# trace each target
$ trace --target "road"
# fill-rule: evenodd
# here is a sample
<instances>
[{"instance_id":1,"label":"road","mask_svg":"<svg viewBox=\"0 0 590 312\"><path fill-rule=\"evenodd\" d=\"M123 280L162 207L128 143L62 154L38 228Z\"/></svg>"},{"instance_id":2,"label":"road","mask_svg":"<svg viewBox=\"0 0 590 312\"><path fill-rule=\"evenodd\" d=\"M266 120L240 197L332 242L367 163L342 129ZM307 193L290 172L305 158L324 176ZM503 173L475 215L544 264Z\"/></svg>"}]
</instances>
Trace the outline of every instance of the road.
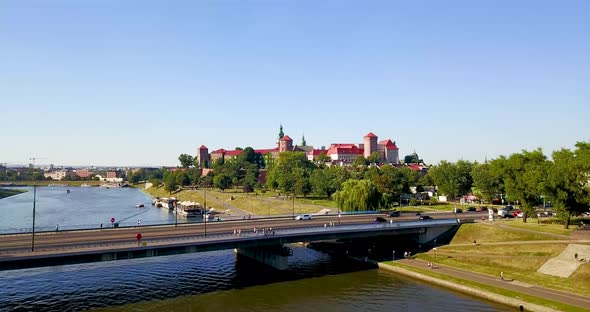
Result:
<instances>
[{"instance_id":1,"label":"road","mask_svg":"<svg viewBox=\"0 0 590 312\"><path fill-rule=\"evenodd\" d=\"M339 219L337 215L314 216L312 220L295 220L289 218L258 219L229 221L200 223L158 226L149 226L118 228L108 228L104 229L37 233L35 237L35 250L64 249L71 249L104 244L111 244L135 242L136 233L141 233L143 241L158 240L177 240L189 236L193 237L206 234L228 234L239 228L243 231L251 231L255 228L267 228L280 229L319 226L330 223L339 224L364 224L373 222L377 215L342 215ZM17 255L22 256L27 254L32 254L31 249L32 238L30 234L18 234L0 235L0 258ZM404 221L412 221L418 219L414 213L403 213L399 218L384 217L395 222ZM439 213L433 214L435 219L454 218L454 213ZM463 214L462 217L478 218L478 214Z\"/></svg>"}]
</instances>

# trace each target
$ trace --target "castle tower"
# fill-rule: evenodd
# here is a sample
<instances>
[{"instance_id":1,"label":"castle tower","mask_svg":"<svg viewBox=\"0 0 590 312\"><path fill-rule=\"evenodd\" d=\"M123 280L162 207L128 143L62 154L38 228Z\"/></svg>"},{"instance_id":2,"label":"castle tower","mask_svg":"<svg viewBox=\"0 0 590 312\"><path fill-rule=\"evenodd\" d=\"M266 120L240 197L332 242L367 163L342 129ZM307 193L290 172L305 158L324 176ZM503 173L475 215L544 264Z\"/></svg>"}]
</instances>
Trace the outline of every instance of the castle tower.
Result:
<instances>
[{"instance_id":1,"label":"castle tower","mask_svg":"<svg viewBox=\"0 0 590 312\"><path fill-rule=\"evenodd\" d=\"M293 140L287 135L286 135L282 137L279 142L279 152L292 151L293 149Z\"/></svg>"},{"instance_id":2,"label":"castle tower","mask_svg":"<svg viewBox=\"0 0 590 312\"><path fill-rule=\"evenodd\" d=\"M364 157L367 158L374 152L378 152L378 141L377 143L378 138L376 135L371 132L368 133L368 134L364 136Z\"/></svg>"},{"instance_id":3,"label":"castle tower","mask_svg":"<svg viewBox=\"0 0 590 312\"><path fill-rule=\"evenodd\" d=\"M210 166L210 156L208 152L208 148L206 146L202 145L199 149L197 155L197 164L198 162L200 168L202 169L209 168Z\"/></svg>"},{"instance_id":4,"label":"castle tower","mask_svg":"<svg viewBox=\"0 0 590 312\"><path fill-rule=\"evenodd\" d=\"M304 134L303 133L302 138L301 146L307 146Z\"/></svg>"},{"instance_id":5,"label":"castle tower","mask_svg":"<svg viewBox=\"0 0 590 312\"><path fill-rule=\"evenodd\" d=\"M284 137L283 127L281 123L280 128L280 130L278 134L277 143L277 144L281 145L280 144L281 139Z\"/></svg>"}]
</instances>

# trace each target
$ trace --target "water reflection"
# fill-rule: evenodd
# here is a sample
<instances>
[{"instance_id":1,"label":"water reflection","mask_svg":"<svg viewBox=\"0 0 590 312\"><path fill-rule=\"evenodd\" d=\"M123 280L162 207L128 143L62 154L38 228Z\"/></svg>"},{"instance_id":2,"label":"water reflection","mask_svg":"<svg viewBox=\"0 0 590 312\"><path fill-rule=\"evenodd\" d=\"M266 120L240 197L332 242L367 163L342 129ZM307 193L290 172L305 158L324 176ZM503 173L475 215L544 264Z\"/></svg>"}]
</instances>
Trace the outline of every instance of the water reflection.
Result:
<instances>
[{"instance_id":1,"label":"water reflection","mask_svg":"<svg viewBox=\"0 0 590 312\"><path fill-rule=\"evenodd\" d=\"M351 261L343 257L334 257L301 247L291 246L294 252L287 271L278 271L243 257L238 257L231 251L223 251L122 261L0 272L0 307L21 311L73 311L102 307L106 311L276 311L360 311L389 311L393 310L452 311L460 310L495 311L502 308L399 278L391 274L368 268L365 264Z\"/></svg>"}]
</instances>

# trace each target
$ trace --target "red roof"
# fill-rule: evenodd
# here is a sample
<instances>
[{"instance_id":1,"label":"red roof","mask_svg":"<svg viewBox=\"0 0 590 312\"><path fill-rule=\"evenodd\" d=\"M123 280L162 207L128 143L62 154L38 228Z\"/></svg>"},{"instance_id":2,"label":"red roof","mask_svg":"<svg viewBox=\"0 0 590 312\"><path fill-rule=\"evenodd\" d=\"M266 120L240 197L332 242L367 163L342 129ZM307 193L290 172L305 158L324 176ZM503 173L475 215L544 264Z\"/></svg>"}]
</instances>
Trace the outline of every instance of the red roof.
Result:
<instances>
[{"instance_id":1,"label":"red roof","mask_svg":"<svg viewBox=\"0 0 590 312\"><path fill-rule=\"evenodd\" d=\"M422 166L415 164L409 164L408 167L412 170L416 171L420 171L422 170Z\"/></svg>"},{"instance_id":2,"label":"red roof","mask_svg":"<svg viewBox=\"0 0 590 312\"><path fill-rule=\"evenodd\" d=\"M374 133L370 132L366 135L364 136L367 137L376 138L377 137Z\"/></svg>"},{"instance_id":3,"label":"red roof","mask_svg":"<svg viewBox=\"0 0 590 312\"><path fill-rule=\"evenodd\" d=\"M395 143L388 139L387 140L383 140L379 142L379 145L383 145L385 146L387 150L397 150L398 148L395 144Z\"/></svg>"},{"instance_id":4,"label":"red roof","mask_svg":"<svg viewBox=\"0 0 590 312\"><path fill-rule=\"evenodd\" d=\"M211 154L224 154L230 156L236 156L240 155L243 151L244 150L225 150L224 148L211 152ZM255 153L264 154L262 155L278 151L278 146L277 148L269 149L258 149L254 150Z\"/></svg>"},{"instance_id":5,"label":"red roof","mask_svg":"<svg viewBox=\"0 0 590 312\"><path fill-rule=\"evenodd\" d=\"M268 149L258 149L254 150L255 152L256 153L264 155L270 153L279 151L279 149L277 146L276 148Z\"/></svg>"},{"instance_id":6,"label":"red roof","mask_svg":"<svg viewBox=\"0 0 590 312\"><path fill-rule=\"evenodd\" d=\"M287 135L286 135L279 140L281 141L294 141Z\"/></svg>"},{"instance_id":7,"label":"red roof","mask_svg":"<svg viewBox=\"0 0 590 312\"><path fill-rule=\"evenodd\" d=\"M328 150L326 155L339 154L350 154L363 155L364 151L356 146L355 144L332 144Z\"/></svg>"},{"instance_id":8,"label":"red roof","mask_svg":"<svg viewBox=\"0 0 590 312\"><path fill-rule=\"evenodd\" d=\"M202 145L199 149L199 150L208 149L205 145Z\"/></svg>"},{"instance_id":9,"label":"red roof","mask_svg":"<svg viewBox=\"0 0 590 312\"><path fill-rule=\"evenodd\" d=\"M324 150L314 149L311 153L311 155L320 155L321 153L325 153L328 151Z\"/></svg>"},{"instance_id":10,"label":"red roof","mask_svg":"<svg viewBox=\"0 0 590 312\"><path fill-rule=\"evenodd\" d=\"M222 148L218 150L216 150L211 152L211 154L222 154L226 153L226 150Z\"/></svg>"}]
</instances>

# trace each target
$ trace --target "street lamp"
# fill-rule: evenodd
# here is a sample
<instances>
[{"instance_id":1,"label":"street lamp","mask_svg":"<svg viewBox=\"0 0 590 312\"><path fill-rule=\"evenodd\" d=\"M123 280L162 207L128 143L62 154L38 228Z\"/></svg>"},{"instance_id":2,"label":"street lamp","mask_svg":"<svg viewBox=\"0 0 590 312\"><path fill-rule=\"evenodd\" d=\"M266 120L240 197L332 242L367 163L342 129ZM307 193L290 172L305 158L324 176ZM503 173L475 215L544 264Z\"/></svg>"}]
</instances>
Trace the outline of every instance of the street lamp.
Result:
<instances>
[{"instance_id":1,"label":"street lamp","mask_svg":"<svg viewBox=\"0 0 590 312\"><path fill-rule=\"evenodd\" d=\"M207 211L206 193L206 187L204 190L204 205L205 209L204 218L204 236L206 239L207 231L207 216L208 218Z\"/></svg>"},{"instance_id":2,"label":"street lamp","mask_svg":"<svg viewBox=\"0 0 590 312\"><path fill-rule=\"evenodd\" d=\"M36 205L36 193L35 172L35 158L31 158L29 159L33 161L32 175L33 187L34 191L33 204L33 208L32 229L32 238L31 249L32 253L34 251L35 235L35 225Z\"/></svg>"},{"instance_id":3,"label":"street lamp","mask_svg":"<svg viewBox=\"0 0 590 312\"><path fill-rule=\"evenodd\" d=\"M294 219L295 217L295 194L293 191L292 196L292 213Z\"/></svg>"}]
</instances>

